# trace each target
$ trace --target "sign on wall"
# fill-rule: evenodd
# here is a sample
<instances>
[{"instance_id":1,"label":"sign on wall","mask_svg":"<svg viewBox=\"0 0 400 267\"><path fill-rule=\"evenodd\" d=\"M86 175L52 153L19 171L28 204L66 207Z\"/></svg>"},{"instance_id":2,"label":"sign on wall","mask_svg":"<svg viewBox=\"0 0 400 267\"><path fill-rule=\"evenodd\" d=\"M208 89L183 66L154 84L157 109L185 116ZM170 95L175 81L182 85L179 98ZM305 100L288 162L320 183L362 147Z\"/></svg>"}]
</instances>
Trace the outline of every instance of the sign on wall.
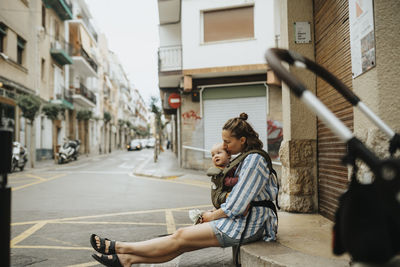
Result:
<instances>
[{"instance_id":1,"label":"sign on wall","mask_svg":"<svg viewBox=\"0 0 400 267\"><path fill-rule=\"evenodd\" d=\"M351 57L352 61L352 73L353 79L366 71L372 68L376 65L375 48L374 25L373 0L349 0L349 12L350 34Z\"/></svg>"},{"instance_id":2,"label":"sign on wall","mask_svg":"<svg viewBox=\"0 0 400 267\"><path fill-rule=\"evenodd\" d=\"M296 22L294 23L295 39L295 43L304 43L302 44L310 43L311 41L311 27L309 22Z\"/></svg>"}]
</instances>

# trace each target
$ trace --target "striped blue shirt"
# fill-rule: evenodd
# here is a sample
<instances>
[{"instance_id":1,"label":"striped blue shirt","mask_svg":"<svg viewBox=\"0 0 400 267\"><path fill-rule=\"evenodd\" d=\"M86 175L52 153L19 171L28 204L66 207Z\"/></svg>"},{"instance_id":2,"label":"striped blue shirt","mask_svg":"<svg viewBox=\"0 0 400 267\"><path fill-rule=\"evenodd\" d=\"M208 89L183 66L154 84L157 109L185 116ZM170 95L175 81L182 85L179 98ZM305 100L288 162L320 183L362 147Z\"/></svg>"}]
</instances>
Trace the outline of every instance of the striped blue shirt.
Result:
<instances>
[{"instance_id":1,"label":"striped blue shirt","mask_svg":"<svg viewBox=\"0 0 400 267\"><path fill-rule=\"evenodd\" d=\"M234 186L225 203L221 204L221 208L228 217L219 219L215 221L215 227L222 232L235 239L240 239L241 234L245 226L246 218L243 214L251 201L269 200L274 201L278 193L277 181L269 171L265 158L258 153L250 154L240 163L236 173L239 178L237 184ZM265 227L264 234L264 241L272 241L276 240L277 229L278 225L277 217L272 210L266 207L253 207L251 216L245 238L247 238L255 234L261 227Z\"/></svg>"}]
</instances>

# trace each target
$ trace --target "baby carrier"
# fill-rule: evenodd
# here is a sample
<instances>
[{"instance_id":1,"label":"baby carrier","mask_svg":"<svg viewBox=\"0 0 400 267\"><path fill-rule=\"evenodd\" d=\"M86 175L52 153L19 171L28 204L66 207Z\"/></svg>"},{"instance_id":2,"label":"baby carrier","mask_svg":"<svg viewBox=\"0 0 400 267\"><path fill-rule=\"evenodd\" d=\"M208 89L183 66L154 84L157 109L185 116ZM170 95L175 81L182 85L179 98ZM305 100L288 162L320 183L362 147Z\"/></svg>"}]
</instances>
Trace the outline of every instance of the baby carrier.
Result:
<instances>
[{"instance_id":1,"label":"baby carrier","mask_svg":"<svg viewBox=\"0 0 400 267\"><path fill-rule=\"evenodd\" d=\"M263 150L252 150L242 153L230 162L224 169L220 169L215 167L210 168L207 172L207 176L211 176L211 180L215 187L212 187L211 194L211 199L213 204L216 209L220 208L220 205L226 201L227 193L232 190L233 186L228 186L224 185L224 180L228 174L232 174L236 169L241 162L250 154L255 153L259 154L264 157L267 163L267 166L270 172L274 175L275 179L277 179L277 175L275 170L273 169L271 160L267 152Z\"/></svg>"},{"instance_id":2,"label":"baby carrier","mask_svg":"<svg viewBox=\"0 0 400 267\"><path fill-rule=\"evenodd\" d=\"M400 146L399 135L395 133L369 109L363 104L359 98L338 79L321 66L294 52L282 49L275 48L267 50L266 59L269 65L278 77L287 84L294 94L302 100L348 147L348 152L342 163L353 167L353 172L348 190L339 198L339 207L336 213L333 234L333 252L338 255L348 252L354 261L380 264L386 262L400 252L400 160L393 157L394 153ZM380 159L352 134L349 129L292 75L281 64L281 60L295 66L309 69L325 80L347 99L353 106L357 106L363 113L391 138L389 150L391 157L387 159ZM366 163L374 175L374 181L369 184L361 184L357 179L357 167L356 160L360 160Z\"/></svg>"}]
</instances>

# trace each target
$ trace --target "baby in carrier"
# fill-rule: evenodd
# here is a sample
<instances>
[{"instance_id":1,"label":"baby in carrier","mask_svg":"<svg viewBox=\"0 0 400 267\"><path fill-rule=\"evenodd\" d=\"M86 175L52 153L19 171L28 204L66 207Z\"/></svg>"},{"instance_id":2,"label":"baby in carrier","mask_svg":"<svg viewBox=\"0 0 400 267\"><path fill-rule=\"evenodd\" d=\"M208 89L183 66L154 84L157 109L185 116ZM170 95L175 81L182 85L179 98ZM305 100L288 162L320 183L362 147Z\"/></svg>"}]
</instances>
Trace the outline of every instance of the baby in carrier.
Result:
<instances>
[{"instance_id":1,"label":"baby in carrier","mask_svg":"<svg viewBox=\"0 0 400 267\"><path fill-rule=\"evenodd\" d=\"M231 157L229 153L225 150L222 143L218 143L213 146L211 150L212 161L215 166L208 168L207 175L211 177L211 198L214 208L215 209L219 209L221 204L225 202L234 185L238 182L238 177L235 177L234 175L237 168L233 167L226 175L223 179L223 170L227 167L230 162ZM201 210L189 210L189 216L195 224L201 222Z\"/></svg>"},{"instance_id":2,"label":"baby in carrier","mask_svg":"<svg viewBox=\"0 0 400 267\"><path fill-rule=\"evenodd\" d=\"M230 161L231 157L228 152L224 149L223 144L219 143L220 144L215 144L211 150L212 161L214 166L208 169L207 175L211 177L211 197L213 205L215 209L219 209L221 204L225 202L234 185L238 182L238 177L234 176L237 167L232 168L226 175L224 179L222 173L228 165Z\"/></svg>"}]
</instances>

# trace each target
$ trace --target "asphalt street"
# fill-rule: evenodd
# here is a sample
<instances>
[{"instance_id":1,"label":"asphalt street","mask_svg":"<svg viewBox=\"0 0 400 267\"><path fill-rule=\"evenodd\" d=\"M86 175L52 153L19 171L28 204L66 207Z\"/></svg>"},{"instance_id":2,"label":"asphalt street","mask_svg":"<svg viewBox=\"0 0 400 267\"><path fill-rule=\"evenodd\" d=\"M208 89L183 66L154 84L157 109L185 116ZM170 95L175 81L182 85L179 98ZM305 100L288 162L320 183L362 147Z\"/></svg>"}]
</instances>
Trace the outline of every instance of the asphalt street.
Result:
<instances>
[{"instance_id":1,"label":"asphalt street","mask_svg":"<svg viewBox=\"0 0 400 267\"><path fill-rule=\"evenodd\" d=\"M89 242L90 233L95 233L112 239L124 241L139 241L171 233L177 229L191 224L187 211L194 208L210 209L210 192L205 179L204 183L195 182L175 183L173 177L166 179L158 179L133 175L135 168L142 168L153 157L152 150L147 149L140 151L117 151L110 155L103 155L87 158L83 156L77 161L38 170L33 169L9 175L9 184L12 188L11 262L13 266L68 266L72 267L101 266L90 257L93 252ZM209 248L185 254L170 262L162 264L154 264L154 266L232 266L231 249Z\"/></svg>"}]
</instances>

